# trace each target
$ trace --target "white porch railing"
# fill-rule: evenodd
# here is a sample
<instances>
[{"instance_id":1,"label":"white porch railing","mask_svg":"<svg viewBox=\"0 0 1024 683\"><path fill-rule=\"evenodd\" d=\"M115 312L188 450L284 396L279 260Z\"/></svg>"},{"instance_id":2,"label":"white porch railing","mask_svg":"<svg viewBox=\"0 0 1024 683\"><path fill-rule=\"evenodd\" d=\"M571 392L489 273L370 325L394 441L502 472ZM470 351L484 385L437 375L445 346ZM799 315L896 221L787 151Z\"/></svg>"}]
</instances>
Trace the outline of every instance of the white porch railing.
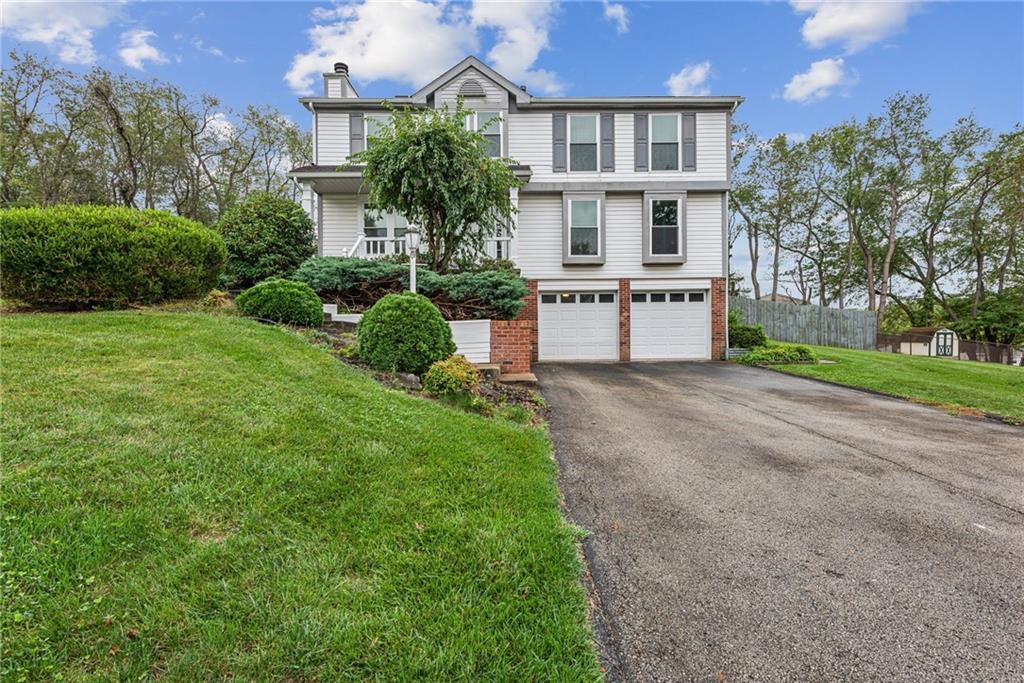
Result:
<instances>
[{"instance_id":1,"label":"white porch railing","mask_svg":"<svg viewBox=\"0 0 1024 683\"><path fill-rule=\"evenodd\" d=\"M388 256L407 254L407 249L404 239L387 237L370 237L360 234L352 246L345 251L345 256L372 259ZM488 239L485 243L483 256L492 259L511 259L513 238L505 236Z\"/></svg>"}]
</instances>

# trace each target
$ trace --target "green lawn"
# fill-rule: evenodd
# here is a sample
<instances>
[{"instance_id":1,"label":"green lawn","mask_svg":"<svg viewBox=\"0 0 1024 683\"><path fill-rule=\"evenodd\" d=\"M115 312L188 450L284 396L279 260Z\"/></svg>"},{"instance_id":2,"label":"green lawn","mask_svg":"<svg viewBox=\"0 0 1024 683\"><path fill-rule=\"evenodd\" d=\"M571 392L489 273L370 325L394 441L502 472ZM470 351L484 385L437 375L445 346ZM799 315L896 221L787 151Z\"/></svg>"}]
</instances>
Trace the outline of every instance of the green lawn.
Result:
<instances>
[{"instance_id":1,"label":"green lawn","mask_svg":"<svg viewBox=\"0 0 1024 683\"><path fill-rule=\"evenodd\" d=\"M1001 416L1011 422L1024 422L1024 368L987 363L825 347L813 347L821 359L836 361L835 365L788 365L775 367L785 372L873 390L887 394L945 407L951 410L967 409Z\"/></svg>"},{"instance_id":2,"label":"green lawn","mask_svg":"<svg viewBox=\"0 0 1024 683\"><path fill-rule=\"evenodd\" d=\"M549 445L542 431L484 419L386 389L287 332L240 319L189 314L123 312L55 315L6 315L2 320L3 478L2 652L0 674L6 680L126 680L166 675L170 680L254 679L317 680L598 680L601 676L589 627L573 530L561 518Z\"/></svg>"}]
</instances>

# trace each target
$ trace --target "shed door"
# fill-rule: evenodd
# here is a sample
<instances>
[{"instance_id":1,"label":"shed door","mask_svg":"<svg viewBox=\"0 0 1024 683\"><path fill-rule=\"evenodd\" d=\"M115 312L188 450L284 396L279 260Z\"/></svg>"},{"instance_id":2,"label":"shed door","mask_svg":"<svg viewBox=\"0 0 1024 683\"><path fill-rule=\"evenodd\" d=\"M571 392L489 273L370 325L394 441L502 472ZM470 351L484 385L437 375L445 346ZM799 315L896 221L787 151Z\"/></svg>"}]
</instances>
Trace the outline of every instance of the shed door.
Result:
<instances>
[{"instance_id":1,"label":"shed door","mask_svg":"<svg viewBox=\"0 0 1024 683\"><path fill-rule=\"evenodd\" d=\"M541 293L539 298L538 329L538 360L618 360L618 311L617 294L613 292L578 292Z\"/></svg>"},{"instance_id":2,"label":"shed door","mask_svg":"<svg viewBox=\"0 0 1024 683\"><path fill-rule=\"evenodd\" d=\"M710 359L710 304L707 290L684 292L632 292L630 309L631 329L630 338L632 359Z\"/></svg>"}]
</instances>

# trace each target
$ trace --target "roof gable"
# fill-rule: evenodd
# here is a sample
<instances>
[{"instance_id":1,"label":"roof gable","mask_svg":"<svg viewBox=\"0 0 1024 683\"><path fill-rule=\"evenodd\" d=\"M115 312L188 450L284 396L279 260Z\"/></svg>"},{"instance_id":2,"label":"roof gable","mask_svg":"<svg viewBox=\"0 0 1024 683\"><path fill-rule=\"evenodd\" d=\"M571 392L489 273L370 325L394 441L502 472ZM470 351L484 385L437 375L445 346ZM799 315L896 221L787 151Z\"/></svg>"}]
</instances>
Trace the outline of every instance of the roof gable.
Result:
<instances>
[{"instance_id":1,"label":"roof gable","mask_svg":"<svg viewBox=\"0 0 1024 683\"><path fill-rule=\"evenodd\" d=\"M433 80L410 97L411 102L425 103L427 98L469 69L474 69L482 76L488 79L509 92L515 99L517 104L528 103L532 98L528 93L474 56L469 56Z\"/></svg>"}]
</instances>

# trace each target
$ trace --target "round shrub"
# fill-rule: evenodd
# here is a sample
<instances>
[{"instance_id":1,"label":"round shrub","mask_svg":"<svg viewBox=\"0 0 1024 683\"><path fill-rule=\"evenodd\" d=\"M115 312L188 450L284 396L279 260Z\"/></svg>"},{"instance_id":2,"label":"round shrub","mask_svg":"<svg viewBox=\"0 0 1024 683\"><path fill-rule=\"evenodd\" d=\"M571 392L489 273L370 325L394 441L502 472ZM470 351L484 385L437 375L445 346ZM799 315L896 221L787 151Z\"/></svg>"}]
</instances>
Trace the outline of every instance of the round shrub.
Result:
<instances>
[{"instance_id":1,"label":"round shrub","mask_svg":"<svg viewBox=\"0 0 1024 683\"><path fill-rule=\"evenodd\" d=\"M750 349L765 346L768 340L765 331L761 325L750 325L742 324L734 325L729 326L729 344L734 348L741 348Z\"/></svg>"},{"instance_id":2,"label":"round shrub","mask_svg":"<svg viewBox=\"0 0 1024 683\"><path fill-rule=\"evenodd\" d=\"M463 394L473 394L479 388L480 378L477 368L462 355L453 355L446 359L438 361L432 364L424 376L423 381L423 388L436 396L447 397Z\"/></svg>"},{"instance_id":3,"label":"round shrub","mask_svg":"<svg viewBox=\"0 0 1024 683\"><path fill-rule=\"evenodd\" d=\"M377 301L363 316L358 327L359 356L375 369L422 374L435 362L446 358L456 352L451 330L436 307L424 296L407 292L399 294L390 294Z\"/></svg>"},{"instance_id":4,"label":"round shrub","mask_svg":"<svg viewBox=\"0 0 1024 683\"><path fill-rule=\"evenodd\" d=\"M34 305L70 309L156 303L169 300L201 297L214 287L224 266L226 253L224 242L216 232L197 223L162 211L140 210L125 207L81 205L0 209L0 281L5 297L21 300Z\"/></svg>"},{"instance_id":5,"label":"round shrub","mask_svg":"<svg viewBox=\"0 0 1024 683\"><path fill-rule=\"evenodd\" d=\"M324 320L323 308L320 300L312 289L304 283L277 278L272 278L257 284L241 293L235 301L237 308L244 314L251 317L283 323L307 327L320 326Z\"/></svg>"},{"instance_id":6,"label":"round shrub","mask_svg":"<svg viewBox=\"0 0 1024 683\"><path fill-rule=\"evenodd\" d=\"M315 253L315 234L313 222L299 205L289 200L267 193L256 193L228 211L217 225L226 243L228 258L225 278L228 288L244 288L268 278L290 276L301 263Z\"/></svg>"}]
</instances>

